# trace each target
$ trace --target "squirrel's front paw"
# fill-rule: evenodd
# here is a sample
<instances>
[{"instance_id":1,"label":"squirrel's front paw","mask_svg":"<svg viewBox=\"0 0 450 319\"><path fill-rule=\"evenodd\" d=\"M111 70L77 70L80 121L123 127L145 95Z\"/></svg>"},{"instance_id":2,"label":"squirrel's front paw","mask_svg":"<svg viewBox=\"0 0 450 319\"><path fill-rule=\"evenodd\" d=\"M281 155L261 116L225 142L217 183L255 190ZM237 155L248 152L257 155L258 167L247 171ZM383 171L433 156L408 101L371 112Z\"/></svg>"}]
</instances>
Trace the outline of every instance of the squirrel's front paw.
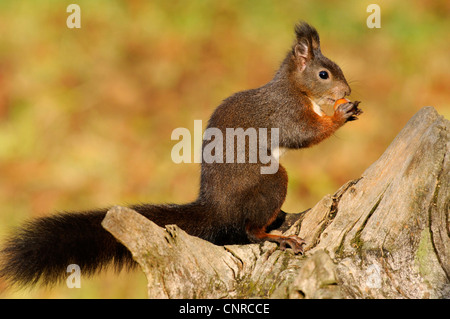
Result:
<instances>
[{"instance_id":1,"label":"squirrel's front paw","mask_svg":"<svg viewBox=\"0 0 450 319\"><path fill-rule=\"evenodd\" d=\"M341 104L336 108L335 112L335 116L336 116L343 119L345 121L343 122L352 121L358 119L358 115L362 114L362 110L358 108L360 101L355 101L353 102L349 102Z\"/></svg>"}]
</instances>

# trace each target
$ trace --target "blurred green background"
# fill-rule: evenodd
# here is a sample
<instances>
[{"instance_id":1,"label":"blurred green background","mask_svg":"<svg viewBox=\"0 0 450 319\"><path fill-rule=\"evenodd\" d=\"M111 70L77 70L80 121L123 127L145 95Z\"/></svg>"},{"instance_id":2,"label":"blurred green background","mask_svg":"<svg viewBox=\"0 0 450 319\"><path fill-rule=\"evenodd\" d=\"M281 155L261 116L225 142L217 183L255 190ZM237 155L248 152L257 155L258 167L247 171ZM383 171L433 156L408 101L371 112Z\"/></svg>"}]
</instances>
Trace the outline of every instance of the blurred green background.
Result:
<instances>
[{"instance_id":1,"label":"blurred green background","mask_svg":"<svg viewBox=\"0 0 450 319\"><path fill-rule=\"evenodd\" d=\"M366 25L368 1L214 1L80 0L75 2L81 6L81 29L68 29L66 7L75 1L12 1L0 0L0 241L15 226L32 217L44 216L57 211L75 211L118 204L145 202L187 202L196 198L199 181L199 164L174 164L171 159L171 131L179 126L193 129L193 120L202 119L204 127L213 110L225 98L235 92L260 86L269 81L292 44L294 24L301 19L313 24L321 35L322 52L341 66L353 90L351 100L361 100L364 113L358 121L349 123L328 140L310 149L289 152L282 160L290 176L288 195L284 208L287 212L300 212L312 206L326 194L335 192L346 181L359 177L368 166L378 158L409 119L423 106L432 105L445 117L450 118L450 38L450 1L377 1L381 8L381 29L369 29ZM29 290L9 291L0 283L0 298L146 298L146 279L139 271L117 275L111 271L90 279L82 278L82 289L68 289L64 284L52 289L37 288Z\"/></svg>"}]
</instances>

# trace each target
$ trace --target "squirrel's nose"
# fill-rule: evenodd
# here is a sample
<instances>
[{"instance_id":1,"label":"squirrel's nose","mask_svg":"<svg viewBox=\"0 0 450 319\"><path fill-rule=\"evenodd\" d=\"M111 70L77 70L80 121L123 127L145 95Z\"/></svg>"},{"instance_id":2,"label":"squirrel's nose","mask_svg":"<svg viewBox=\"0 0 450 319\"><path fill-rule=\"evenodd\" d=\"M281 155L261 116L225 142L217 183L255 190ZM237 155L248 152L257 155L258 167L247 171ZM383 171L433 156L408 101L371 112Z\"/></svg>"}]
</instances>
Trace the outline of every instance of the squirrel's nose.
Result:
<instances>
[{"instance_id":1,"label":"squirrel's nose","mask_svg":"<svg viewBox=\"0 0 450 319\"><path fill-rule=\"evenodd\" d=\"M349 96L351 93L351 89L348 85L347 88L345 92L344 93L345 96Z\"/></svg>"}]
</instances>

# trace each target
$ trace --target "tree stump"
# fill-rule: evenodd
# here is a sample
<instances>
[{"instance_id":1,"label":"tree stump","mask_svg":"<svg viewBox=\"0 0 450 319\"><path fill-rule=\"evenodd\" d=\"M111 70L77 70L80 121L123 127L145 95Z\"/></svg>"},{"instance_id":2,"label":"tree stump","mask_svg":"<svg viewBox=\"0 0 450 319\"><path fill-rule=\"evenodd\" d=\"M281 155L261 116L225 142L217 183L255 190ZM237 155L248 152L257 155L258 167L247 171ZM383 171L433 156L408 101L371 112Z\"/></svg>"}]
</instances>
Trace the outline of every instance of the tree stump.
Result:
<instances>
[{"instance_id":1,"label":"tree stump","mask_svg":"<svg viewBox=\"0 0 450 319\"><path fill-rule=\"evenodd\" d=\"M346 183L335 194L326 196L311 209L301 214L289 216L296 221L285 233L298 235L307 241L305 256L294 255L290 250L282 251L273 243L219 246L189 235L175 225L160 227L131 209L120 207L111 208L102 225L130 250L148 278L148 298L450 298L450 155L450 122L441 116L431 107L424 107L411 119L380 158L365 171L360 178Z\"/></svg>"}]
</instances>

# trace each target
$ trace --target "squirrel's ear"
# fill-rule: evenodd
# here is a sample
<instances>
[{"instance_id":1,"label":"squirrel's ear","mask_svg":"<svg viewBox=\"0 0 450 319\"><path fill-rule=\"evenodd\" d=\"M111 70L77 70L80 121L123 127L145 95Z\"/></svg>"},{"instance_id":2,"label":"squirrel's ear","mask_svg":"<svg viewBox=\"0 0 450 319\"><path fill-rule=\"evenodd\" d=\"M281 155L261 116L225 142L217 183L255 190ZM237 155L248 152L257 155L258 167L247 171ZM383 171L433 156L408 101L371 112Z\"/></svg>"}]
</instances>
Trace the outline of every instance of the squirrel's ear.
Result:
<instances>
[{"instance_id":1,"label":"squirrel's ear","mask_svg":"<svg viewBox=\"0 0 450 319\"><path fill-rule=\"evenodd\" d=\"M298 43L305 42L306 42L310 45L312 50L320 50L320 40L319 35L316 29L310 25L305 22L299 22L295 27L295 31Z\"/></svg>"},{"instance_id":2,"label":"squirrel's ear","mask_svg":"<svg viewBox=\"0 0 450 319\"><path fill-rule=\"evenodd\" d=\"M297 43L296 45L295 43L293 50L293 54L298 65L300 70L300 72L304 70L306 66L306 63L311 60L313 56L308 44L304 43Z\"/></svg>"},{"instance_id":3,"label":"squirrel's ear","mask_svg":"<svg viewBox=\"0 0 450 319\"><path fill-rule=\"evenodd\" d=\"M305 22L301 22L295 26L296 39L296 43L293 48L293 54L298 62L300 67L300 71L303 71L308 61L314 58L314 52L320 52L320 39L318 33L315 28L311 26Z\"/></svg>"}]
</instances>

